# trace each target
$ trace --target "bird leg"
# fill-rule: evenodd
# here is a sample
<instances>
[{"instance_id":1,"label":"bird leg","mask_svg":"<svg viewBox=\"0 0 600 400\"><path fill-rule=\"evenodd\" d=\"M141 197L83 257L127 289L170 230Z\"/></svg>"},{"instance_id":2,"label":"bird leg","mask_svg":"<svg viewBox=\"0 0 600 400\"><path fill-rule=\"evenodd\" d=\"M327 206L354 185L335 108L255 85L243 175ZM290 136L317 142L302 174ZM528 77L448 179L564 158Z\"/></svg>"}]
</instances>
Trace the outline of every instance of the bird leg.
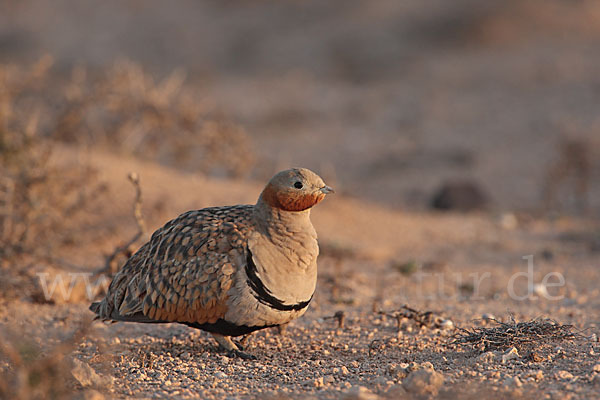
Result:
<instances>
[{"instance_id":1,"label":"bird leg","mask_svg":"<svg viewBox=\"0 0 600 400\"><path fill-rule=\"evenodd\" d=\"M233 341L232 341L230 337L222 335L215 333L211 333L211 334L218 343L221 348L228 351L235 351L239 350L239 349Z\"/></svg>"},{"instance_id":2,"label":"bird leg","mask_svg":"<svg viewBox=\"0 0 600 400\"><path fill-rule=\"evenodd\" d=\"M226 351L230 355L239 357L243 359L256 359L256 356L241 351L231 339L230 337L222 335L215 333L210 333L212 335L219 345L219 347Z\"/></svg>"},{"instance_id":3,"label":"bird leg","mask_svg":"<svg viewBox=\"0 0 600 400\"><path fill-rule=\"evenodd\" d=\"M249 338L255 333L251 332L243 336L241 340L238 341L237 346L241 349L239 350L244 350L244 348L245 348Z\"/></svg>"},{"instance_id":4,"label":"bird leg","mask_svg":"<svg viewBox=\"0 0 600 400\"><path fill-rule=\"evenodd\" d=\"M277 325L276 327L279 335L284 336L285 334L289 323L284 323L286 324Z\"/></svg>"}]
</instances>

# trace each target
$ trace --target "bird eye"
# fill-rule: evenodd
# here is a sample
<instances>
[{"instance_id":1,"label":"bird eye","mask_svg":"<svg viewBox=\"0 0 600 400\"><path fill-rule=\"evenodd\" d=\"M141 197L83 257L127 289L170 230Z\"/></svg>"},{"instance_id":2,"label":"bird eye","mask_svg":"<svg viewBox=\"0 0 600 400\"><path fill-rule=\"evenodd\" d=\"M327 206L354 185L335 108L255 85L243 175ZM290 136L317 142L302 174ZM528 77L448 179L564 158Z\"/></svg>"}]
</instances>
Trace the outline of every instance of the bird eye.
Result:
<instances>
[{"instance_id":1,"label":"bird eye","mask_svg":"<svg viewBox=\"0 0 600 400\"><path fill-rule=\"evenodd\" d=\"M303 187L303 186L302 182L298 181L294 183L294 187L298 189L302 189Z\"/></svg>"}]
</instances>

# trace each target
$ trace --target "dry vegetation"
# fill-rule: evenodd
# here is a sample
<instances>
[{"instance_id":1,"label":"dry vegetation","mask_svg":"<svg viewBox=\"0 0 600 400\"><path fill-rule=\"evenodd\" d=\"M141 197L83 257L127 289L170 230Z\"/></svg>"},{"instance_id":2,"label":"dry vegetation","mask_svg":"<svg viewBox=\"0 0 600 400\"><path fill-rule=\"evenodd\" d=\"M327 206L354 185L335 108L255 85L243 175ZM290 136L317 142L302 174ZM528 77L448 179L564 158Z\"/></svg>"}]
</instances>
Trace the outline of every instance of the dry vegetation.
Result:
<instances>
[{"instance_id":1,"label":"dry vegetation","mask_svg":"<svg viewBox=\"0 0 600 400\"><path fill-rule=\"evenodd\" d=\"M549 210L574 200L578 209L596 212L595 160L590 138L596 131L583 129L589 137L560 143L557 152L541 157L535 149L546 138L528 129L553 129L546 115L568 114L567 102L584 111L592 97L572 95L595 84L597 65L575 52L537 58L526 41L563 31L592 38L599 34L599 6L593 1L579 1L577 7L558 0L542 10L535 1L510 1L476 6L466 1L427 18L417 17L415 26L388 2L367 7L368 18L382 18L371 33L358 1L346 15L333 7L327 20L317 8L312 31L316 52L308 51L310 70L271 81L250 72L251 85L233 89L225 84L220 103L240 111L247 88L266 88L254 105L243 112L244 128L212 108L204 97L186 84L185 73L179 70L159 77L136 63L121 60L98 70L82 65L59 73L48 56L31 65L0 65L0 398L247 398L379 398L595 398L600 386L597 267L600 238L597 221L558 216L549 221L530 211L474 214L439 214L391 210L338 194L315 211L314 221L320 236L319 282L315 299L306 315L282 331L264 330L243 339L247 350L259 358L252 362L229 358L217 351L206 334L177 325L89 324L87 288L77 286L64 303L44 297L36 272L50 272L50 278L75 271L93 275L96 294L102 290L98 282L118 269L148 232L184 208L251 200L259 183L203 179L181 191L195 176L244 177L256 164L257 157L244 127L256 132L267 168L286 161L284 148L300 159L336 160L343 192L404 208L416 193L416 204L427 204L428 190L448 168L459 175L488 170L479 181L495 183L494 207L524 191L542 193ZM522 270L521 255L536 253L536 289L543 273L559 272L567 278L559 301L533 300L513 301L506 293L506 281ZM276 31L273 24L264 24L240 43L237 31L217 46L234 49L236 68L248 40L268 44ZM521 159L530 160L547 174L527 182L516 179L530 166ZM493 275L480 289L465 278L458 283L449 278L488 272ZM464 143L475 138L481 147L460 147L450 139L464 127ZM130 170L141 174L129 176L135 190L133 219L129 211L131 189L125 179ZM256 11L237 15L232 7L222 12L251 23ZM87 154L103 161L60 159L63 154ZM287 25L288 14L275 9L264 14ZM102 163L128 166L112 169L107 181L102 180ZM413 134L416 142L404 148L398 132ZM331 63L335 66L332 80L317 78ZM342 27L333 37L321 36L338 23ZM481 317L509 312L510 320ZM142 188L148 226L142 217ZM359 136L364 131L374 135L365 141ZM504 149L495 140L513 144ZM499 199L498 193L518 191ZM357 139L347 147L346 137ZM76 253L78 262L66 261Z\"/></svg>"},{"instance_id":2,"label":"dry vegetation","mask_svg":"<svg viewBox=\"0 0 600 400\"><path fill-rule=\"evenodd\" d=\"M583 336L574 332L574 326L567 324L561 324L555 321L548 319L543 319L521 322L517 322L512 318L510 323L506 323L492 319L496 326L491 328L485 327L476 327L472 329L461 329L459 334L455 338L455 342L462 345L469 346L482 352L499 350L504 351L514 347L522 354L535 348L539 348L543 345L550 343L559 343L563 341L573 341Z\"/></svg>"},{"instance_id":3,"label":"dry vegetation","mask_svg":"<svg viewBox=\"0 0 600 400\"><path fill-rule=\"evenodd\" d=\"M2 130L12 134L4 139L4 148L13 147L14 136L26 135L34 142L41 138L93 147L103 147L116 152L134 155L184 169L224 176L239 176L247 174L254 161L252 147L244 129L215 112L210 114L203 99L185 87L185 75L179 70L159 81L139 65L128 61L117 62L106 70L97 71L81 66L75 67L67 79L52 70L52 58L44 57L29 69L19 65L0 65L0 85L3 89L0 96Z\"/></svg>"},{"instance_id":4,"label":"dry vegetation","mask_svg":"<svg viewBox=\"0 0 600 400\"><path fill-rule=\"evenodd\" d=\"M395 319L397 323L397 328L400 333L404 321L413 321L419 328L423 327L434 328L446 328L453 327L451 320L445 319L437 315L432 311L422 311L416 310L404 304L400 310L398 310L389 312L379 311L379 314Z\"/></svg>"},{"instance_id":5,"label":"dry vegetation","mask_svg":"<svg viewBox=\"0 0 600 400\"><path fill-rule=\"evenodd\" d=\"M41 106L35 103L36 93L47 79L48 60L44 59L30 69L21 69L0 65L0 85L3 89L0 94L0 191L0 259L4 261L21 256L39 258L51 258L57 247L66 244L74 244L84 228L79 218L97 205L107 188L95 179L95 171L84 163L65 164L61 165L52 162L53 152L53 142L40 133L40 122L43 118Z\"/></svg>"},{"instance_id":6,"label":"dry vegetation","mask_svg":"<svg viewBox=\"0 0 600 400\"><path fill-rule=\"evenodd\" d=\"M220 117L209 117L201 99L185 89L185 74L176 71L159 82L137 64L126 61L120 61L106 71L95 74L82 67L75 68L65 90L64 97L65 105L57 116L51 135L66 142L108 147L114 150L156 160L162 163L199 172L232 176L246 175L253 162L253 156L249 140L243 128Z\"/></svg>"},{"instance_id":7,"label":"dry vegetation","mask_svg":"<svg viewBox=\"0 0 600 400\"><path fill-rule=\"evenodd\" d=\"M129 153L197 172L238 176L246 173L253 162L253 154L247 137L242 128L220 117L210 119L200 100L185 90L183 73L177 72L158 82L138 65L130 62L118 62L108 70L94 73L83 67L75 67L67 83L57 74L52 72L52 58L45 57L30 67L19 65L0 65L0 204L0 259L5 261L21 256L52 262L59 246L75 244L89 228L86 224L86 214L101 213L102 204L108 201L105 185L97 180L95 171L84 162L66 163L53 159L53 150L58 142L104 148L112 151Z\"/></svg>"}]
</instances>

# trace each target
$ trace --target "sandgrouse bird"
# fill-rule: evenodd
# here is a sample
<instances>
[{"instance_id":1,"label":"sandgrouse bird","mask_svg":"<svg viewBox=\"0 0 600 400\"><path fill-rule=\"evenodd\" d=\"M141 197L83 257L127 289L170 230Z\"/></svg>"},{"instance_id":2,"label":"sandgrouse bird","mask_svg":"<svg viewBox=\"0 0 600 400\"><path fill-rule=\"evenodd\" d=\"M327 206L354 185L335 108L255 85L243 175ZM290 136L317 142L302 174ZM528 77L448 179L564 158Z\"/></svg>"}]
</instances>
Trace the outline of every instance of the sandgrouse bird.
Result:
<instances>
[{"instance_id":1,"label":"sandgrouse bird","mask_svg":"<svg viewBox=\"0 0 600 400\"><path fill-rule=\"evenodd\" d=\"M160 323L176 322L210 332L223 349L241 357L253 357L240 350L230 337L244 335L260 329L285 324L305 313L316 287L318 246L316 232L310 220L310 209L333 191L320 177L308 169L295 168L277 173L264 188L256 204L205 208L187 212L170 221L153 233L149 242L145 243L126 263L113 279L103 300L92 304L89 308L102 320Z\"/></svg>"}]
</instances>

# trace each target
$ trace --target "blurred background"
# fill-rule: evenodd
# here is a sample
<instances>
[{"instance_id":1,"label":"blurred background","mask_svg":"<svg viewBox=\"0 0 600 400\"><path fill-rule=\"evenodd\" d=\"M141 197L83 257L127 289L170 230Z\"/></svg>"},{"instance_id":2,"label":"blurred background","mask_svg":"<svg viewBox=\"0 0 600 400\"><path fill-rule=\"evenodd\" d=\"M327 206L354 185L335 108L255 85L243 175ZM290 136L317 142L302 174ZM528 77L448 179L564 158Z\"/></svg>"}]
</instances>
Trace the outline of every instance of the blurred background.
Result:
<instances>
[{"instance_id":1,"label":"blurred background","mask_svg":"<svg viewBox=\"0 0 600 400\"><path fill-rule=\"evenodd\" d=\"M96 371L106 379L107 398L132 396L209 398L212 389L231 396L230 388L247 385L239 395L254 396L256 388L280 387L319 397L338 366L361 364L347 376L333 379L340 390L359 384L380 393L401 380L395 363L416 360L434 364L460 391L472 383L491 389L508 384L528 391L534 381L554 398L597 397L598 338L581 340L577 348L555 347L542 364L522 351L523 360L490 373L491 364L473 374L475 360L444 346L440 329L401 328L397 306L405 304L458 327L491 322L495 315L506 322L548 316L597 337L600 305L600 65L600 1L594 0L209 0L0 0L0 398L104 398L87 390ZM274 365L285 356L281 344L297 358L317 360L293 370L320 374L320 381L270 368L234 370L215 353L215 364L227 365L225 378L216 386L212 367L196 364L210 378L189 380L186 328L122 324L89 326L88 304L104 295L110 278L157 228L183 211L217 205L252 203L268 178L289 166L304 166L317 172L339 193L314 209L313 220L319 236L319 284L309 312L295 325L307 328L275 341L261 333L249 343ZM333 317L345 309L350 336L336 336L344 350L332 341ZM506 290L518 276L517 292L536 295L519 302ZM209 341L192 340L190 353L207 353ZM535 278L522 274L535 254ZM322 358L315 342L330 346ZM153 361L160 374L144 374ZM533 397L515 389L508 397ZM546 277L565 277L561 286ZM178 393L189 382L190 396ZM178 391L159 393L166 386Z\"/></svg>"},{"instance_id":2,"label":"blurred background","mask_svg":"<svg viewBox=\"0 0 600 400\"><path fill-rule=\"evenodd\" d=\"M293 165L314 168L345 194L400 209L444 208L576 212L600 210L600 133L600 3L590 0L551 1L503 0L359 1L355 0L239 1L79 0L5 0L0 3L0 80L4 152L16 152L11 133L133 154L174 167L218 177L254 178L262 181L278 169Z\"/></svg>"}]
</instances>

